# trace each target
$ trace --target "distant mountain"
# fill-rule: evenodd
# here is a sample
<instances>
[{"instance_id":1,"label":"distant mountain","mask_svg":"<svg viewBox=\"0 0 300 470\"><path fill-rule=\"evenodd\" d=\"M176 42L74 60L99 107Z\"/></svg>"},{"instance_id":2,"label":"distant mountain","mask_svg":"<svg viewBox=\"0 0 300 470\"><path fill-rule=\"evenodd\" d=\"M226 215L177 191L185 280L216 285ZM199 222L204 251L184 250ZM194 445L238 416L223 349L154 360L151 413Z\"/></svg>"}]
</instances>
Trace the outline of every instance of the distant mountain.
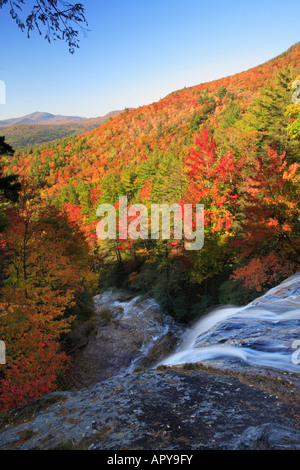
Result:
<instances>
[{"instance_id":1,"label":"distant mountain","mask_svg":"<svg viewBox=\"0 0 300 470\"><path fill-rule=\"evenodd\" d=\"M12 126L13 125L33 124L54 125L70 123L86 120L87 118L76 116L70 116L54 115L49 113L43 112L35 112L28 115L16 118L8 119L0 122L0 127Z\"/></svg>"},{"instance_id":2,"label":"distant mountain","mask_svg":"<svg viewBox=\"0 0 300 470\"><path fill-rule=\"evenodd\" d=\"M123 112L119 110L108 112L106 115L94 118L85 118L73 116L67 116L55 115L48 113L36 112L19 118L15 118L4 121L0 121L0 135L5 135L5 140L15 149L23 148L55 140L85 133L90 131L100 126L106 122L111 118Z\"/></svg>"}]
</instances>

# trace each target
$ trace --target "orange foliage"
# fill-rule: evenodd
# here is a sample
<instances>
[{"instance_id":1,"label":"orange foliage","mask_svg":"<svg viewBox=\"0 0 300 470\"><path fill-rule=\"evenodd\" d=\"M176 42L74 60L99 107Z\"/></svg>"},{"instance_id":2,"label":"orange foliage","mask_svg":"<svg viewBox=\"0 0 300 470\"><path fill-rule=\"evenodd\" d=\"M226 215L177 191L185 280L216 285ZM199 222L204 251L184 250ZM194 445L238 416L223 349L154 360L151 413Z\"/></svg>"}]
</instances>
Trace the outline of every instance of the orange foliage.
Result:
<instances>
[{"instance_id":1,"label":"orange foliage","mask_svg":"<svg viewBox=\"0 0 300 470\"><path fill-rule=\"evenodd\" d=\"M296 268L296 264L287 260L273 252L272 251L269 255L262 257L255 256L246 266L236 269L234 274L231 278L236 280L240 279L244 281L244 285L250 289L254 289L259 292L272 286L279 282L283 279L295 273Z\"/></svg>"},{"instance_id":2,"label":"orange foliage","mask_svg":"<svg viewBox=\"0 0 300 470\"><path fill-rule=\"evenodd\" d=\"M86 281L92 282L93 280L86 262L87 249L83 240L54 209L39 209L31 200L27 200L19 212L10 211L10 225L3 235L6 245L8 261L5 265L6 280L1 290L2 298L0 305L0 337L7 345L7 362L1 367L3 375L1 379L0 408L5 409L23 404L30 400L38 398L56 387L57 375L64 371L69 362L65 354L60 349L59 341L61 334L69 331L74 316L66 315L67 311L74 305L83 288Z\"/></svg>"}]
</instances>

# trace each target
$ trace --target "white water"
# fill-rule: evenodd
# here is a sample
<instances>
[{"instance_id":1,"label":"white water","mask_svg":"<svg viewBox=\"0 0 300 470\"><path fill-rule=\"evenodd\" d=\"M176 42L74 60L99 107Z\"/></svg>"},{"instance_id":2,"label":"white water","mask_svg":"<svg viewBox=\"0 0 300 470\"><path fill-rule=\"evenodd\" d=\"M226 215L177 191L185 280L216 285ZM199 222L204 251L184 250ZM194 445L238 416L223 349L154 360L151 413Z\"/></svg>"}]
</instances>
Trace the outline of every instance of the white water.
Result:
<instances>
[{"instance_id":1,"label":"white water","mask_svg":"<svg viewBox=\"0 0 300 470\"><path fill-rule=\"evenodd\" d=\"M292 345L300 338L300 273L298 273L244 307L229 306L216 309L195 323L191 328L187 329L175 324L171 318L161 312L157 303L152 299L143 299L139 296L130 299L127 293L112 289L95 298L96 304L110 309L114 312L113 319L120 324L120 336L124 325L125 332L132 331L132 341L139 345L132 362L128 367L127 372L132 372L143 360L152 354L153 347L161 341L168 332L175 334L176 338L182 338L179 346L175 351L163 360L160 364L172 365L193 362L211 361L221 363L227 366L237 365L267 367L293 372L299 372L300 364L295 363L295 357L300 357L300 353L295 355L295 350Z\"/></svg>"},{"instance_id":2,"label":"white water","mask_svg":"<svg viewBox=\"0 0 300 470\"><path fill-rule=\"evenodd\" d=\"M223 322L235 314L243 309L243 307L224 307L211 312L204 317L197 321L190 331L187 334L182 343L179 347L179 351L185 351L186 349L190 349L194 347L196 341L199 336L207 331L218 323Z\"/></svg>"},{"instance_id":3,"label":"white water","mask_svg":"<svg viewBox=\"0 0 300 470\"><path fill-rule=\"evenodd\" d=\"M128 368L127 367L126 373L132 373L139 364L142 359L148 356L148 354L156 343L164 337L172 326L174 329L174 323L172 319L162 314L156 317L154 312L159 310L159 304L153 299L146 299L142 301L140 296L138 296L129 301L116 301L112 304L113 306L122 307L123 311L117 318L119 320L136 322L138 319L143 321L138 324L140 329L145 331L145 338L140 349L139 355L133 360Z\"/></svg>"},{"instance_id":4,"label":"white water","mask_svg":"<svg viewBox=\"0 0 300 470\"><path fill-rule=\"evenodd\" d=\"M144 299L140 296L128 299L128 295L126 295L126 291L115 289L111 289L95 297L95 305L110 309L113 314L113 318L114 322L120 325L120 336L122 336L122 326L124 326L126 331L132 331L132 344L139 344L138 350L133 346L135 357L125 371L127 373L133 372L138 365L146 358L151 357L151 352L154 346L160 342L169 333L179 340L184 330L182 327L176 324L173 318L162 313L157 302L151 298ZM131 340L128 336L129 344Z\"/></svg>"},{"instance_id":5,"label":"white water","mask_svg":"<svg viewBox=\"0 0 300 470\"><path fill-rule=\"evenodd\" d=\"M292 362L292 352L288 351L276 352L258 351L250 348L227 345L214 345L210 346L205 346L197 348L192 348L173 354L159 364L170 365L211 361L215 362L221 359L236 359L238 360L254 366L269 367L286 371L295 372L299 372L299 365Z\"/></svg>"},{"instance_id":6,"label":"white water","mask_svg":"<svg viewBox=\"0 0 300 470\"><path fill-rule=\"evenodd\" d=\"M228 307L217 309L196 322L182 340L181 344L175 352L159 363L169 365L209 361L220 361L226 364L237 362L245 365L267 367L293 372L300 372L300 364L295 364L293 360L293 342L300 339L300 275L298 274L288 279L259 298L244 307Z\"/></svg>"}]
</instances>

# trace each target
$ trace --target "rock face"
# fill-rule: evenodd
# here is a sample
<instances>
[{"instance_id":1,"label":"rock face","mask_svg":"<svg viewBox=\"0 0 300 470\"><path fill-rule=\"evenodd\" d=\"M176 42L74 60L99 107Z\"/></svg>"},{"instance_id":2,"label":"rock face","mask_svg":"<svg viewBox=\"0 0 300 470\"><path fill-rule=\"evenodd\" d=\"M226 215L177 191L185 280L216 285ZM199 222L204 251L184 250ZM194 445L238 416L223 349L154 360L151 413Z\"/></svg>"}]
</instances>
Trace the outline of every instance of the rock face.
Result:
<instances>
[{"instance_id":1,"label":"rock face","mask_svg":"<svg viewBox=\"0 0 300 470\"><path fill-rule=\"evenodd\" d=\"M0 449L51 449L60 448L116 450L142 450L255 449L300 449L299 359L292 346L300 338L299 323L300 275L296 275L247 306L242 308L213 312L187 331L160 312L156 303L150 299L133 298L126 292L113 290L95 298L95 316L86 328L74 354L73 374L70 378L71 390L53 393L28 406L15 410L2 419L0 426ZM158 361L169 365L156 367Z\"/></svg>"},{"instance_id":2,"label":"rock face","mask_svg":"<svg viewBox=\"0 0 300 470\"><path fill-rule=\"evenodd\" d=\"M154 370L118 376L99 383L92 387L75 392L61 392L56 395L56 403L49 406L47 402L52 395L45 401L45 405L36 404L37 411L23 409L19 419L17 414L14 418L19 424L12 423L5 426L0 434L0 449L47 449L64 448L110 450L120 450L159 449L163 450L232 449L300 449L300 434L294 414L293 395L283 382L279 388L273 379L269 379L269 391L258 389L258 379L243 383L241 378L223 374L207 369L200 369L196 371L174 370L168 369L164 371ZM280 393L286 389L286 393Z\"/></svg>"}]
</instances>

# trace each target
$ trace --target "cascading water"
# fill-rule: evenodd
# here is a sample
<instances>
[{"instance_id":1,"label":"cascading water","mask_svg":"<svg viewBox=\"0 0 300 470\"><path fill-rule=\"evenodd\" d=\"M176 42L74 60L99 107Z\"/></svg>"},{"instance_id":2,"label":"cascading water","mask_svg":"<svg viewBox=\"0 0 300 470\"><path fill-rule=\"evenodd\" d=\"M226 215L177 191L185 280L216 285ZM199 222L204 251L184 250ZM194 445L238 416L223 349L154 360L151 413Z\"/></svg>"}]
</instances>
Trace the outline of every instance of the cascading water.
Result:
<instances>
[{"instance_id":1,"label":"cascading water","mask_svg":"<svg viewBox=\"0 0 300 470\"><path fill-rule=\"evenodd\" d=\"M209 361L220 362L227 365L237 362L244 365L258 367L268 367L293 372L300 372L300 359L295 361L294 346L300 338L300 274L298 273L285 281L278 286L270 290L264 295L244 307L229 307L217 309L198 321L184 337L178 349L159 364L170 365Z\"/></svg>"},{"instance_id":2,"label":"cascading water","mask_svg":"<svg viewBox=\"0 0 300 470\"><path fill-rule=\"evenodd\" d=\"M190 328L176 323L170 316L164 314L153 299L144 299L138 296L133 298L130 292L120 289L110 289L94 298L95 312L92 333L87 336L79 334L79 341L84 343L73 355L73 366L70 380L73 386L81 388L116 375L133 372L138 367L146 368L155 367L160 364L173 365L194 362L210 361L228 367L266 367L284 371L299 372L300 366L300 272L244 307L226 307L217 309L203 317Z\"/></svg>"},{"instance_id":3,"label":"cascading water","mask_svg":"<svg viewBox=\"0 0 300 470\"><path fill-rule=\"evenodd\" d=\"M141 297L138 296L129 301L115 301L112 305L116 307L120 307L122 309L120 314L116 318L116 320L136 323L137 319L143 320L139 327L140 331L144 331L144 338L137 357L133 360L125 372L129 373L133 372L140 363L142 363L143 359L147 357L154 345L160 341L175 325L173 321L160 313L158 317L157 313L159 310L159 305L152 299L147 299L141 302Z\"/></svg>"},{"instance_id":4,"label":"cascading water","mask_svg":"<svg viewBox=\"0 0 300 470\"><path fill-rule=\"evenodd\" d=\"M163 357L175 347L182 335L184 330L169 316L162 313L156 301L150 298L144 299L140 296L132 297L129 293L120 289L111 289L95 297L95 303L96 309L107 309L111 312L112 316L111 320L107 326L108 335L114 340L115 347L120 350L118 355L113 351L114 358L119 357L118 364L116 364L116 373L121 371L127 373L131 373L139 366L147 366L155 362L155 356Z\"/></svg>"}]
</instances>

